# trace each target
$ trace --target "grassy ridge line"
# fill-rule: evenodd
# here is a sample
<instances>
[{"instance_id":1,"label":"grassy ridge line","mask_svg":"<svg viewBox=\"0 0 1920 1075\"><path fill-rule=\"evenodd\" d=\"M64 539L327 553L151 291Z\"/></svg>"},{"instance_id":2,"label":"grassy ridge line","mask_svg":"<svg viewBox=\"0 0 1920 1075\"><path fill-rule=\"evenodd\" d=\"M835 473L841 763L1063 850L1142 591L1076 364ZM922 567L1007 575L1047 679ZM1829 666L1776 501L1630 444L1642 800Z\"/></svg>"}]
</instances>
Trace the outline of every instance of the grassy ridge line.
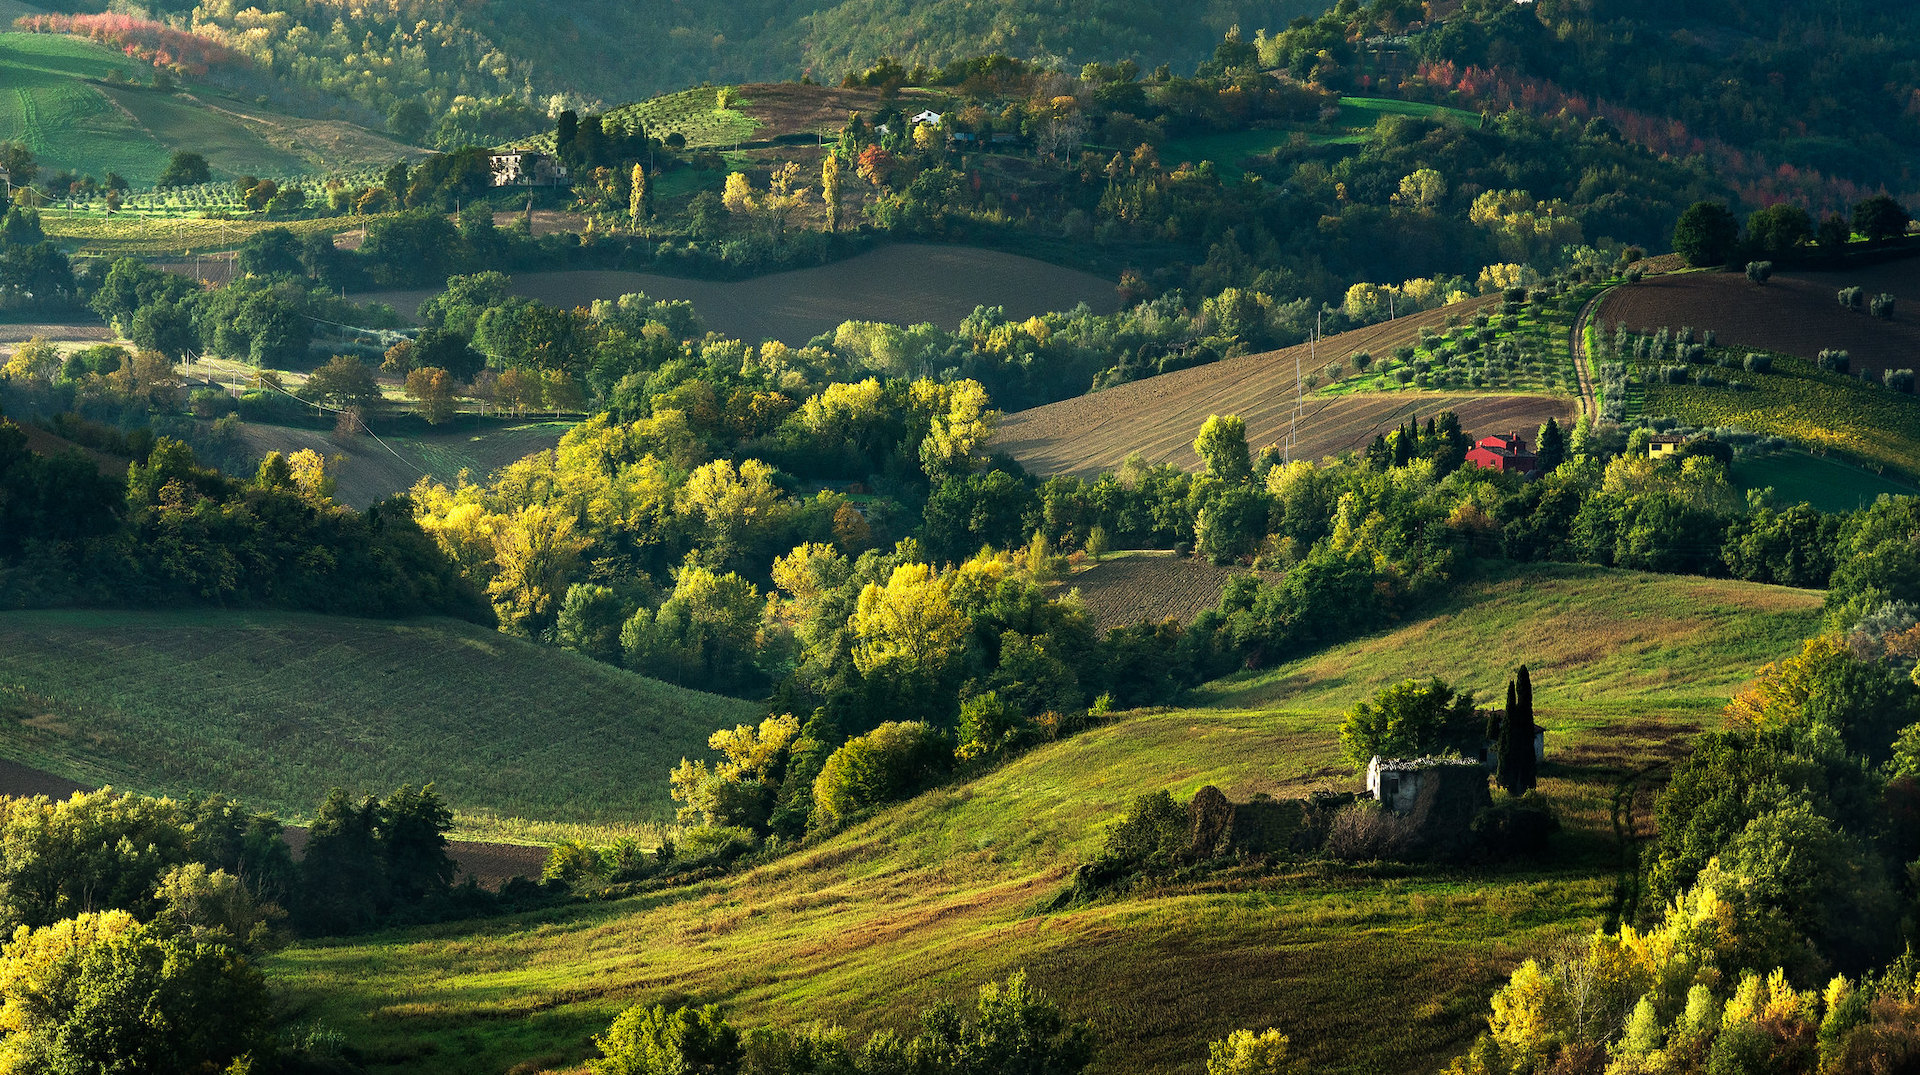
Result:
<instances>
[{"instance_id":1,"label":"grassy ridge line","mask_svg":"<svg viewBox=\"0 0 1920 1075\"><path fill-rule=\"evenodd\" d=\"M703 753L711 730L756 716L751 704L670 686L576 656L447 619L391 622L272 612L61 612L0 613L0 756L89 784L108 784L152 793L223 792L291 819L308 815L332 785L358 793L384 793L402 783L436 781L469 838L537 839L576 825L607 831L639 828L671 818L664 775L684 755Z\"/></svg>"},{"instance_id":2,"label":"grassy ridge line","mask_svg":"<svg viewBox=\"0 0 1920 1075\"><path fill-rule=\"evenodd\" d=\"M1587 565L1497 564L1426 617L1401 628L1259 672L1239 674L1206 686L1202 694L1225 706L1273 705L1338 712L1353 700L1407 677L1439 675L1497 705L1511 666L1526 662L1534 674L1536 704L1548 716L1561 709L1653 707L1713 712L1761 666L1820 629L1821 593L1746 582L1636 573Z\"/></svg>"},{"instance_id":3,"label":"grassy ridge line","mask_svg":"<svg viewBox=\"0 0 1920 1075\"><path fill-rule=\"evenodd\" d=\"M292 949L273 958L271 972L289 988L296 1013L340 1028L378 1071L440 1072L572 1065L590 1054L587 1042L624 1005L643 1000L721 1001L738 1025L832 1019L862 1032L902 1023L919 1006L1022 967L1077 1015L1098 1021L1105 1044L1097 1070L1108 1073L1203 1071L1206 1042L1236 1028L1276 1026L1293 1035L1315 1072L1428 1071L1484 1027L1485 999L1518 961L1601 922L1613 885L1609 799L1622 773L1672 751L1707 718L1691 685L1619 675L1633 657L1604 652L1609 636L1552 638L1570 602L1632 593L1619 618L1664 608L1668 624L1689 622L1687 669L1711 683L1739 683L1759 662L1784 655L1813 620L1819 596L1800 591L1595 569L1550 567L1471 588L1440 614L1281 669L1286 698L1255 698L1259 683L1229 683L1203 697L1209 707L1135 714L1032 752L968 783L928 793L804 851L739 876L611 903ZM1299 795L1324 783L1353 784L1337 761L1337 710L1373 684L1429 672L1450 653L1466 663L1445 672L1471 682L1525 658L1577 688L1538 675L1551 750L1541 784L1569 826L1553 861L1471 873L1428 867L1353 868L1305 862L1274 876L1235 877L1048 914L1044 909L1135 795L1164 787L1180 797L1213 783L1235 798ZM1494 652L1484 638L1508 631L1546 642Z\"/></svg>"}]
</instances>

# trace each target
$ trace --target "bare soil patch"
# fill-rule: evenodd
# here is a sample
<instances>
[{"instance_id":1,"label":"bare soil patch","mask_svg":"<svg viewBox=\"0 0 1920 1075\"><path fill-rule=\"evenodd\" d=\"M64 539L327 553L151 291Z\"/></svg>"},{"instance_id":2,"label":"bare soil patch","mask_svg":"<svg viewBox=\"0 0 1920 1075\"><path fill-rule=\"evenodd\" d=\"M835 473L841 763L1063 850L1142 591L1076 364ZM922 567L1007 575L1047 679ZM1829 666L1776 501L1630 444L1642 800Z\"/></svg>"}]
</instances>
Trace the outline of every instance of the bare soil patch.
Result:
<instances>
[{"instance_id":1,"label":"bare soil patch","mask_svg":"<svg viewBox=\"0 0 1920 1075\"><path fill-rule=\"evenodd\" d=\"M43 795L56 799L65 799L77 792L91 790L86 785L11 761L0 760L0 796L13 797L29 797Z\"/></svg>"},{"instance_id":2,"label":"bare soil patch","mask_svg":"<svg viewBox=\"0 0 1920 1075\"><path fill-rule=\"evenodd\" d=\"M1202 611L1217 606L1227 581L1240 571L1191 557L1176 557L1169 554L1140 553L1101 561L1061 582L1061 590L1077 590L1100 631L1146 623L1156 624L1171 619L1186 624Z\"/></svg>"},{"instance_id":3,"label":"bare soil patch","mask_svg":"<svg viewBox=\"0 0 1920 1075\"><path fill-rule=\"evenodd\" d=\"M588 219L582 214L551 210L535 210L532 215L531 234L536 237L565 232L572 233L584 232ZM495 212L494 225L499 228L509 227L525 215L520 212ZM360 240L360 232L348 233L357 247ZM336 237L336 246L340 245L341 239Z\"/></svg>"},{"instance_id":4,"label":"bare soil patch","mask_svg":"<svg viewBox=\"0 0 1920 1075\"><path fill-rule=\"evenodd\" d=\"M547 855L547 847L541 846L465 841L448 841L448 854L457 864L456 884L472 876L482 888L496 890L513 877L540 878ZM282 834L297 862L303 855L309 832L304 826L287 826Z\"/></svg>"},{"instance_id":5,"label":"bare soil patch","mask_svg":"<svg viewBox=\"0 0 1920 1075\"><path fill-rule=\"evenodd\" d=\"M110 342L115 338L109 327L95 320L84 322L45 322L0 324L0 345L11 345L25 342L36 337L43 337L54 343L83 345Z\"/></svg>"},{"instance_id":6,"label":"bare soil patch","mask_svg":"<svg viewBox=\"0 0 1920 1075\"><path fill-rule=\"evenodd\" d=\"M710 328L750 342L771 339L799 346L851 319L910 324L928 322L953 329L979 305L1001 305L1012 319L1072 308L1082 302L1103 314L1119 309L1114 284L1097 276L1006 253L975 248L921 244L895 244L828 265L773 274L744 281L708 281L650 273L613 271L572 271L519 274L512 279L513 293L554 305L579 306L640 291L657 300L688 300ZM354 301L384 301L406 318L417 317L419 305L438 291L418 289L359 294Z\"/></svg>"},{"instance_id":7,"label":"bare soil patch","mask_svg":"<svg viewBox=\"0 0 1920 1075\"><path fill-rule=\"evenodd\" d=\"M1879 372L1888 368L1915 368L1920 356L1920 259L1907 259L1839 272L1808 271L1777 275L1765 286L1753 285L1742 273L1690 272L1644 278L1640 283L1618 287L1607 296L1597 314L1609 327L1624 320L1631 330L1690 327L1715 331L1722 345L1766 349L1814 361L1821 349L1836 348L1850 352L1853 371ZM1860 285L1869 297L1882 292L1896 296L1895 318L1890 322L1845 309L1836 301L1839 288Z\"/></svg>"},{"instance_id":8,"label":"bare soil patch","mask_svg":"<svg viewBox=\"0 0 1920 1075\"><path fill-rule=\"evenodd\" d=\"M1238 414L1247 421L1249 443L1256 448L1284 442L1294 425L1296 361L1306 365L1309 349L1304 345L1165 374L1006 416L989 448L1008 453L1033 473L1090 476L1116 468L1130 453L1139 452L1150 462L1197 468L1191 441L1210 414ZM1571 396L1422 392L1308 396L1300 413L1294 458L1314 459L1365 448L1374 436L1416 417L1424 419L1444 410L1455 411L1470 436L1533 430L1550 416L1570 422L1578 404ZM1456 306L1323 339L1316 350L1321 364L1364 349L1379 354L1417 339L1420 328L1439 325L1450 312L1470 316L1474 308Z\"/></svg>"},{"instance_id":9,"label":"bare soil patch","mask_svg":"<svg viewBox=\"0 0 1920 1075\"><path fill-rule=\"evenodd\" d=\"M738 90L739 111L759 122L760 126L753 132L757 141L798 134L836 135L847 122L848 113L858 111L870 114L877 110L883 99L879 89L808 86L792 83L742 85Z\"/></svg>"}]
</instances>

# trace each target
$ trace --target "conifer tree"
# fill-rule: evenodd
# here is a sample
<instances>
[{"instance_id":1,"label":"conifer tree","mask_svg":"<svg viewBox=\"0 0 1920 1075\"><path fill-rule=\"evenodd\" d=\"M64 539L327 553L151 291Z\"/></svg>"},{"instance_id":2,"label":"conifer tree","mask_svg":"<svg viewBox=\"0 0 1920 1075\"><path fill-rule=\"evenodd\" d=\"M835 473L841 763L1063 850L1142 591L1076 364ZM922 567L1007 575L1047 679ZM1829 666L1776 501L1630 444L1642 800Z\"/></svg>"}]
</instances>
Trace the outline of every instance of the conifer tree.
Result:
<instances>
[{"instance_id":1,"label":"conifer tree","mask_svg":"<svg viewBox=\"0 0 1920 1075\"><path fill-rule=\"evenodd\" d=\"M1534 789L1537 781L1537 762L1533 747L1537 727L1534 718L1530 672L1524 663L1517 672L1517 702L1520 719L1515 732L1517 749L1515 758L1517 794Z\"/></svg>"}]
</instances>

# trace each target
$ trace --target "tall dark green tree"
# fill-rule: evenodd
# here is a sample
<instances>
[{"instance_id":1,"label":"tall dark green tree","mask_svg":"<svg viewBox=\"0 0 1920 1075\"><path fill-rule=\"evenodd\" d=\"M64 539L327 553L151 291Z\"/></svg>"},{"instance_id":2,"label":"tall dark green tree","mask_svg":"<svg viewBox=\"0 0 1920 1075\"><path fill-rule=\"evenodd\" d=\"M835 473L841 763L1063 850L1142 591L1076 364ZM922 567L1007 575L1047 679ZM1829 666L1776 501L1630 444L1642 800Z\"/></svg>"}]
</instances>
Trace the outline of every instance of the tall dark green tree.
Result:
<instances>
[{"instance_id":1,"label":"tall dark green tree","mask_svg":"<svg viewBox=\"0 0 1920 1075\"><path fill-rule=\"evenodd\" d=\"M430 782L423 789L406 784L381 803L377 828L391 899L396 906L412 905L449 891L456 867L447 854L446 832L452 827L452 813Z\"/></svg>"},{"instance_id":2,"label":"tall dark green tree","mask_svg":"<svg viewBox=\"0 0 1920 1075\"><path fill-rule=\"evenodd\" d=\"M1497 779L1502 788L1511 794L1518 795L1533 789L1537 781L1537 764L1533 749L1533 742L1536 730L1533 718L1530 673L1523 664L1509 685L1509 706L1502 728Z\"/></svg>"},{"instance_id":3,"label":"tall dark green tree","mask_svg":"<svg viewBox=\"0 0 1920 1075\"><path fill-rule=\"evenodd\" d=\"M1883 194L1864 199L1854 207L1852 215L1852 229L1872 242L1880 243L1904 234L1911 219L1905 208L1892 198Z\"/></svg>"},{"instance_id":4,"label":"tall dark green tree","mask_svg":"<svg viewBox=\"0 0 1920 1075\"><path fill-rule=\"evenodd\" d=\"M1674 249L1692 266L1717 266L1726 264L1736 249L1739 233L1739 222L1724 204L1704 201L1696 203L1683 213L1676 226L1673 236Z\"/></svg>"},{"instance_id":5,"label":"tall dark green tree","mask_svg":"<svg viewBox=\"0 0 1920 1075\"><path fill-rule=\"evenodd\" d=\"M1536 454L1540 468L1544 472L1551 472L1567 459L1568 439L1563 429L1554 417L1550 417L1539 429L1537 436Z\"/></svg>"},{"instance_id":6,"label":"tall dark green tree","mask_svg":"<svg viewBox=\"0 0 1920 1075\"><path fill-rule=\"evenodd\" d=\"M167 166L155 183L160 187L170 187L203 184L211 181L210 167L203 155L189 151L181 151L174 153Z\"/></svg>"},{"instance_id":7,"label":"tall dark green tree","mask_svg":"<svg viewBox=\"0 0 1920 1075\"><path fill-rule=\"evenodd\" d=\"M300 884L295 906L298 927L308 934L348 933L371 927L384 911L387 882L384 858L380 852L380 803L370 796L356 804L337 786L329 792L310 828L300 872Z\"/></svg>"}]
</instances>

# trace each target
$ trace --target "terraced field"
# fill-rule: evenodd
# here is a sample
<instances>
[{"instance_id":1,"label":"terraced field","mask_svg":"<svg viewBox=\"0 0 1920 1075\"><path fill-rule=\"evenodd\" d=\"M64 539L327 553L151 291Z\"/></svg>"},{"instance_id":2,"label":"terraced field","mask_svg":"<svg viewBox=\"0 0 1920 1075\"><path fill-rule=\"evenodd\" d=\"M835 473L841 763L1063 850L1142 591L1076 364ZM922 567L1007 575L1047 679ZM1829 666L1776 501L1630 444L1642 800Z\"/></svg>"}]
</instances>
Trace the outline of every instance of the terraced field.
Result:
<instances>
[{"instance_id":1,"label":"terraced field","mask_svg":"<svg viewBox=\"0 0 1920 1075\"><path fill-rule=\"evenodd\" d=\"M1250 445L1283 444L1296 429L1295 371L1313 368L1306 345L1164 374L1006 416L989 447L1010 454L1033 473L1091 476L1114 468L1135 451L1152 463L1198 466L1191 442L1208 415L1234 413L1246 418ZM1300 409L1292 457L1312 459L1365 448L1374 436L1413 418L1425 419L1442 410L1455 410L1470 435L1531 431L1551 416L1569 422L1577 406L1571 395L1399 392L1338 396L1308 396ZM1365 349L1379 354L1417 340L1420 329L1440 326L1451 313L1469 317L1486 299L1326 338L1313 352L1321 363Z\"/></svg>"}]
</instances>

